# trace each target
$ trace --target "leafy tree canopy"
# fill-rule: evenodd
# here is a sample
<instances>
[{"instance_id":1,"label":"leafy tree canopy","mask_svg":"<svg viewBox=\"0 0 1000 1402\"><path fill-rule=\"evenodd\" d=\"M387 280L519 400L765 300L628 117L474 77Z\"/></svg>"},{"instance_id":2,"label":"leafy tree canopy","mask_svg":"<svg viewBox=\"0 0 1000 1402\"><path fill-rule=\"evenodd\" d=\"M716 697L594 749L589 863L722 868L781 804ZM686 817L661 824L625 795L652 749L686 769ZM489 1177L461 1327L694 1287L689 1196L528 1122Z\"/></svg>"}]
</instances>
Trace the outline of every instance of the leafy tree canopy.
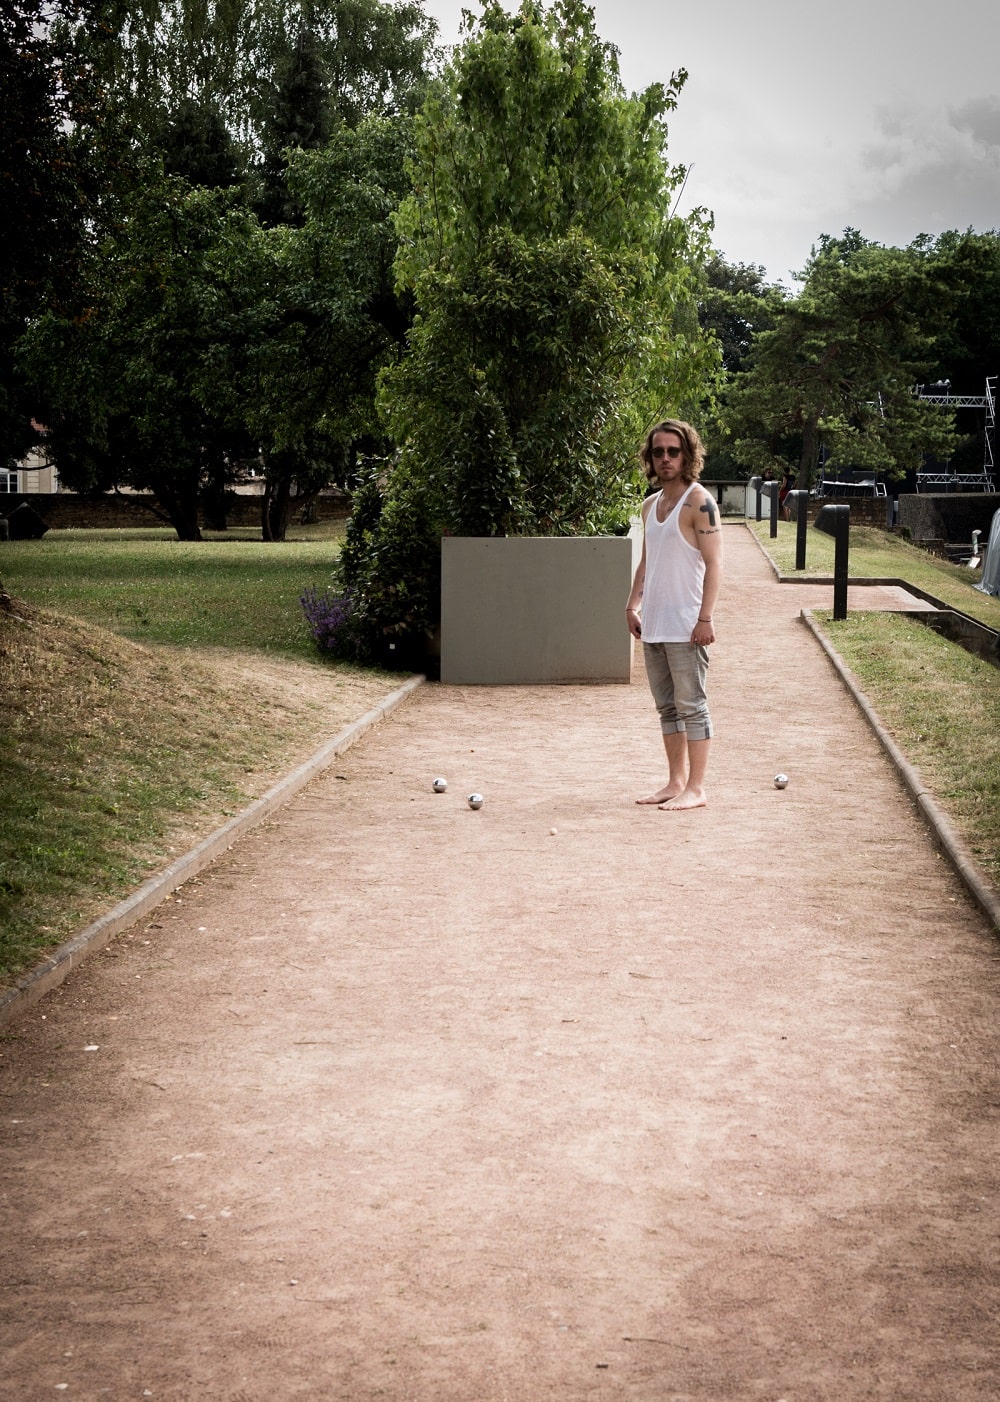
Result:
<instances>
[{"instance_id":1,"label":"leafy tree canopy","mask_svg":"<svg viewBox=\"0 0 1000 1402\"><path fill-rule=\"evenodd\" d=\"M67 232L79 241L72 258L25 245L36 261L11 267L9 282L24 294L0 349L10 359L0 398L27 447L32 414L47 423L63 482L84 491L123 485L154 490L162 509L184 537L196 536L199 502L222 521L225 488L243 460L266 465L265 536L282 538L291 506L333 480L345 482L360 444L380 437L374 398L376 372L399 349L410 315L392 285L396 238L390 216L407 186L403 163L412 119L403 111L421 80L434 29L418 5L366 0L144 0L136 6L105 0L65 0L56 26L35 7L20 24L25 76L45 76L29 113L46 129L51 147L38 226L51 234L55 208L70 209ZM85 200L80 172L94 168L106 177L100 200ZM72 70L88 75L89 86L75 85L72 108L59 83ZM15 194L31 228L34 173ZM53 300L56 274L69 268L63 301ZM21 143L38 157L43 145L34 135ZM250 206L266 213L266 238ZM24 396L11 397L15 374ZM10 189L19 176L12 156Z\"/></svg>"},{"instance_id":2,"label":"leafy tree canopy","mask_svg":"<svg viewBox=\"0 0 1000 1402\"><path fill-rule=\"evenodd\" d=\"M630 97L621 86L616 52L596 34L593 11L579 0L525 0L514 16L490 0L478 20L467 15L465 38L431 89L416 122L411 193L395 216L401 244L396 263L397 286L415 299L417 314L404 359L384 374L382 403L401 456L384 488L384 512L380 519L367 498L347 550L347 576L365 623L383 634L433 627L440 533L553 533L620 528L640 493L640 474L629 466L641 428L653 414L698 402L717 365L717 354L697 325L694 266L707 246L707 218L671 219L671 195L684 173L667 162L666 114L675 107L685 74Z\"/></svg>"},{"instance_id":3,"label":"leafy tree canopy","mask_svg":"<svg viewBox=\"0 0 1000 1402\"><path fill-rule=\"evenodd\" d=\"M1000 231L993 230L982 233L947 231L934 240L918 240L915 246L924 250L939 263L943 277L952 293L951 314L937 340L935 364L931 372L934 379L950 379L954 392L962 394L981 394L987 376L1000 376Z\"/></svg>"},{"instance_id":4,"label":"leafy tree canopy","mask_svg":"<svg viewBox=\"0 0 1000 1402\"><path fill-rule=\"evenodd\" d=\"M972 231L947 231L935 239L920 239L916 243L940 264L942 276L951 294L950 314L935 344L935 363L926 376L929 383L948 381L951 395L984 396L988 378L995 396L1000 374L1000 232L995 230L979 233ZM988 459L983 434L989 431L987 413L978 409L955 410L956 426L961 436L949 461L956 472L978 472ZM992 445L992 464L999 463L995 441Z\"/></svg>"},{"instance_id":5,"label":"leafy tree canopy","mask_svg":"<svg viewBox=\"0 0 1000 1402\"><path fill-rule=\"evenodd\" d=\"M579 0L558 0L550 9L530 0L513 16L491 0L477 23L468 17L466 40L432 90L417 122L412 192L396 218L401 240L396 275L423 313L410 345L415 363L426 357L430 380L422 392L412 364L387 381L386 403L399 442L433 418L442 354L454 364L454 386L483 383L502 410L527 495L512 515L537 529L575 529L622 501L623 468L640 425L664 400L677 409L699 396L715 362L693 315L694 265L702 253L708 224L699 214L684 222L669 217L671 194L685 173L667 162L666 114L674 109L686 76L682 71L633 98L621 86L616 51L596 34L593 11ZM604 289L606 315L596 314L593 280L579 291L593 318L591 339L571 309L575 295L565 269L587 259ZM523 304L515 309L514 268L533 263L532 244L565 270L549 287L547 308L543 306L544 281L527 269ZM580 511L573 473L591 481L591 509ZM587 379L593 397L583 424L580 420L580 386ZM420 456L440 457L440 451L425 442ZM567 458L566 443L588 440ZM541 329L533 342L525 332L534 323ZM470 301L478 307L478 319L467 315Z\"/></svg>"},{"instance_id":6,"label":"leafy tree canopy","mask_svg":"<svg viewBox=\"0 0 1000 1402\"><path fill-rule=\"evenodd\" d=\"M194 189L175 176L139 192L130 218L95 252L86 282L90 301L73 317L52 310L32 324L21 353L35 383L46 384L46 416L64 484L79 491L105 490L122 485L152 492L181 539L199 539L199 505L205 497L219 499L240 455L254 451L238 418L227 416L219 381L232 370L235 352L255 343L266 329L268 273L267 253L254 217L225 192Z\"/></svg>"},{"instance_id":7,"label":"leafy tree canopy","mask_svg":"<svg viewBox=\"0 0 1000 1402\"><path fill-rule=\"evenodd\" d=\"M764 269L761 265L728 263L718 252L713 252L704 263L698 299L699 322L704 329L713 333L719 342L723 367L730 376L745 369L754 339L760 332L773 329L780 310L788 299L788 294L781 284L767 284Z\"/></svg>"},{"instance_id":8,"label":"leafy tree canopy","mask_svg":"<svg viewBox=\"0 0 1000 1402\"><path fill-rule=\"evenodd\" d=\"M88 226L106 181L91 159L87 144L75 139L74 130L94 117L94 77L73 44L70 30L93 22L95 6L86 0L11 0L0 10L0 200L5 216L4 237L0 240L0 456L5 464L18 459L32 441L32 395L16 363L14 346L31 318L46 307L73 294L79 261L88 238Z\"/></svg>"},{"instance_id":9,"label":"leafy tree canopy","mask_svg":"<svg viewBox=\"0 0 1000 1402\"><path fill-rule=\"evenodd\" d=\"M706 472L712 478L737 479L746 474L742 464L734 454L726 430L727 386L735 375L746 369L755 339L761 332L774 329L779 314L789 295L782 286L766 283L764 267L751 264L731 264L714 251L703 265L698 300L698 319L703 330L716 338L721 356L724 376L716 388L714 400L709 400L700 411L699 418L709 450Z\"/></svg>"},{"instance_id":10,"label":"leafy tree canopy","mask_svg":"<svg viewBox=\"0 0 1000 1402\"><path fill-rule=\"evenodd\" d=\"M404 159L409 147L409 125L403 121L371 117L355 128L339 127L322 150L295 152L288 170L289 195L303 215L299 224L269 231L275 261L274 309L270 334L252 350L250 392L241 391L248 422L261 443L269 496L288 504L292 481L297 497L335 480L345 487L354 473L358 451L381 446L382 428L374 405L378 370L397 359L410 319L393 288L393 263L397 241L391 217L406 187ZM265 534L275 535L275 524L265 522Z\"/></svg>"},{"instance_id":11,"label":"leafy tree canopy","mask_svg":"<svg viewBox=\"0 0 1000 1402\"><path fill-rule=\"evenodd\" d=\"M730 381L724 418L740 460L754 470L793 468L801 488L812 483L822 442L830 467L864 467L894 478L917 466L926 451L947 456L956 440L948 415L916 398L913 391L935 361L935 344L950 316L952 296L940 261L926 247L888 248L865 239L851 228L839 239L823 236L805 268L800 295L777 309L774 327L755 336L747 366Z\"/></svg>"},{"instance_id":12,"label":"leafy tree canopy","mask_svg":"<svg viewBox=\"0 0 1000 1402\"><path fill-rule=\"evenodd\" d=\"M298 55L306 48L329 100L328 128L338 120L354 126L367 114L389 116L405 111L423 80L436 28L415 0L389 5L380 0L142 0L136 5L106 0L107 40L103 48L105 71L121 100L127 103L136 129L146 133L188 101L217 108L232 135L254 160L266 146L280 94ZM287 144L317 145L308 139Z\"/></svg>"}]
</instances>

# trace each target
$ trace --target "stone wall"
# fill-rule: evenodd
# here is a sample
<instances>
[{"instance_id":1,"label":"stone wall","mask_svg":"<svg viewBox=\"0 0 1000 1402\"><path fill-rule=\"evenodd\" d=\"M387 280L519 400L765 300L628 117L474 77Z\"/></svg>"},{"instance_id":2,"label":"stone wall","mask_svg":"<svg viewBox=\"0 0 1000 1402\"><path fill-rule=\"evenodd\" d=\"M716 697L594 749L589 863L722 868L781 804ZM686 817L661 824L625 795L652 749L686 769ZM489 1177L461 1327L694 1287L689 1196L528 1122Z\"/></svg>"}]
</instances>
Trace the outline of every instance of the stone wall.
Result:
<instances>
[{"instance_id":1,"label":"stone wall","mask_svg":"<svg viewBox=\"0 0 1000 1402\"><path fill-rule=\"evenodd\" d=\"M974 528L988 536L994 514L1000 507L1000 492L899 495L897 525L907 530L914 541L928 540L959 544L971 541ZM148 508L149 496L117 497L110 494L95 500L67 492L51 493L9 493L0 495L0 518L8 516L22 502L27 502L51 528L129 528L164 525ZM809 515L812 521L821 506L829 504L849 504L852 524L887 526L887 501L884 497L810 498ZM242 493L234 496L228 518L230 526L260 527L260 495ZM726 514L738 514L740 496L745 493L748 503L753 500L744 483L706 481ZM322 521L342 519L349 513L349 500L340 493L322 494L315 503L316 518ZM766 497L762 501L762 519L769 519L770 504Z\"/></svg>"},{"instance_id":2,"label":"stone wall","mask_svg":"<svg viewBox=\"0 0 1000 1402\"><path fill-rule=\"evenodd\" d=\"M935 541L958 544L971 542L972 531L978 529L983 533L984 542L988 537L994 513L1000 508L1000 493L953 493L900 495L898 502L898 525L907 530L914 541Z\"/></svg>"},{"instance_id":3,"label":"stone wall","mask_svg":"<svg viewBox=\"0 0 1000 1402\"><path fill-rule=\"evenodd\" d=\"M818 498L811 498L808 512L810 521L814 521L817 514L826 505L846 505L850 507L850 520L852 525L861 525L886 528L889 523L888 514L891 504L891 498L873 496L825 496Z\"/></svg>"},{"instance_id":4,"label":"stone wall","mask_svg":"<svg viewBox=\"0 0 1000 1402\"><path fill-rule=\"evenodd\" d=\"M82 497L70 492L52 493L5 493L0 496L0 517L7 517L21 502L27 502L51 529L80 528L120 529L142 527L162 527L166 524L149 509L152 497L139 494L122 497L109 494L97 499ZM233 495L227 517L230 527L260 527L261 498L258 494L241 494ZM342 519L349 513L349 503L341 493L321 494L313 505L315 519L323 521ZM292 523L298 520L293 512Z\"/></svg>"},{"instance_id":5,"label":"stone wall","mask_svg":"<svg viewBox=\"0 0 1000 1402\"><path fill-rule=\"evenodd\" d=\"M850 507L850 524L886 528L889 524L889 512L892 502L884 496L836 496L810 497L807 506L807 516L810 522L814 521L819 511L826 505L846 505ZM768 489L775 486L768 482L761 494L761 521L770 521L771 499ZM756 520L756 491L748 488L746 492L746 516ZM798 506L798 497L792 497L789 504L793 520Z\"/></svg>"},{"instance_id":6,"label":"stone wall","mask_svg":"<svg viewBox=\"0 0 1000 1402\"><path fill-rule=\"evenodd\" d=\"M971 542L973 529L981 530L985 539L988 535L994 512L1000 508L1000 494L947 493L943 494L909 494L899 495L895 522L889 522L888 511L892 505L892 497L829 496L810 498L808 508L809 521L814 521L818 511L825 505L848 505L851 510L851 524L885 528L889 523L905 529L915 542L931 541L960 544ZM769 500L762 500L762 519L769 520Z\"/></svg>"}]
</instances>

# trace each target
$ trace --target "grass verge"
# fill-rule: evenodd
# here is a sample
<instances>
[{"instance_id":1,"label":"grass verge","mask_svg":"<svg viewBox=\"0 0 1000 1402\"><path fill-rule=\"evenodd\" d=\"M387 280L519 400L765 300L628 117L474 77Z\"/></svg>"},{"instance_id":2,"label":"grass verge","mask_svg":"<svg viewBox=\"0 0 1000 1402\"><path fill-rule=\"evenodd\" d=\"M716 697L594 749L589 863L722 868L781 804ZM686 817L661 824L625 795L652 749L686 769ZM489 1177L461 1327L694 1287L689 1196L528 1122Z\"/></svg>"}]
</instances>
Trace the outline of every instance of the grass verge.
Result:
<instances>
[{"instance_id":1,"label":"grass verge","mask_svg":"<svg viewBox=\"0 0 1000 1402\"><path fill-rule=\"evenodd\" d=\"M297 602L304 586L326 584L337 547L329 538L276 547L228 541L178 548L174 540L121 540L119 532L52 532L42 542L4 546L0 561L4 585L15 598L0 596L0 700L5 714L0 765L0 983L12 980L266 790L328 739L381 701L400 682L397 675L322 661L316 655Z\"/></svg>"},{"instance_id":2,"label":"grass verge","mask_svg":"<svg viewBox=\"0 0 1000 1402\"><path fill-rule=\"evenodd\" d=\"M835 649L850 667L886 729L946 813L988 879L1000 890L1000 671L990 663L965 651L914 619L895 613L850 613L846 619L834 622L831 613L818 611L814 617Z\"/></svg>"},{"instance_id":3,"label":"grass verge","mask_svg":"<svg viewBox=\"0 0 1000 1402\"><path fill-rule=\"evenodd\" d=\"M1000 631L1000 599L985 594L975 588L980 574L938 559L899 536L876 528L851 526L849 540L849 575L854 578L903 578L953 607ZM748 521L748 525L782 574L797 578L833 575L835 544L833 537L810 526L807 534L806 569L800 573L795 570L797 523L779 522L777 539L769 539L769 523Z\"/></svg>"},{"instance_id":4,"label":"grass verge","mask_svg":"<svg viewBox=\"0 0 1000 1402\"><path fill-rule=\"evenodd\" d=\"M889 734L919 774L992 884L1000 887L1000 671L914 619L894 613L852 611L845 620L833 621L832 613L818 608L814 616L833 647L849 666ZM901 578L944 602L1000 631L1000 601L975 589L979 575L937 559L889 532L863 527L850 529L849 571L852 578ZM778 540L770 540L768 523L747 522L781 573L795 576L795 523L780 523ZM834 539L809 527L806 574L831 574L834 561Z\"/></svg>"}]
</instances>

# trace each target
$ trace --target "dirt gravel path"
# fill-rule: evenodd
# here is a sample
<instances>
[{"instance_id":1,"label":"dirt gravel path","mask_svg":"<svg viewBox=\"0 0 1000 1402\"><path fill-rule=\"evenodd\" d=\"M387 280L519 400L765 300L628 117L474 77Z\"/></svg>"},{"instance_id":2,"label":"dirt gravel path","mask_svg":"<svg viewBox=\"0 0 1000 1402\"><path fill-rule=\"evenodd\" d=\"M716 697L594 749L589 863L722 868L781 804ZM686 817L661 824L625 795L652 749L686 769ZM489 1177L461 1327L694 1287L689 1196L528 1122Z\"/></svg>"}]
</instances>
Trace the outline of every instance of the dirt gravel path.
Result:
<instances>
[{"instance_id":1,"label":"dirt gravel path","mask_svg":"<svg viewBox=\"0 0 1000 1402\"><path fill-rule=\"evenodd\" d=\"M632 803L659 776L661 747L640 663L632 687L423 688L280 814L27 1013L0 1043L3 1229L0 1250L0 1395L6 1398L334 1399L338 1402L521 1402L626 1399L644 1402L982 1401L1000 1396L997 1344L1000 945L934 848L891 767L797 611L829 602L817 588L777 585L747 531L727 526L728 571L711 671L716 739L708 809L672 815Z\"/></svg>"}]
</instances>

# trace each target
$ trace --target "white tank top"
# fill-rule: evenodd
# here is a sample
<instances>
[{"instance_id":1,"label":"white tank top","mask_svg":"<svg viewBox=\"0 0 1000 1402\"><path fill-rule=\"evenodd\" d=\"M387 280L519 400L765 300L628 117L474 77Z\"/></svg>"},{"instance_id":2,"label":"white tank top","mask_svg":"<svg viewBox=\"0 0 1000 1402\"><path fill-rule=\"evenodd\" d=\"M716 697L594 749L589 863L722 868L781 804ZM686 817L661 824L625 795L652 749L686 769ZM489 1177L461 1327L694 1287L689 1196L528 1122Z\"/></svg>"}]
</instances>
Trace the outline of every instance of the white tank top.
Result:
<instances>
[{"instance_id":1,"label":"white tank top","mask_svg":"<svg viewBox=\"0 0 1000 1402\"><path fill-rule=\"evenodd\" d=\"M646 562L641 617L643 642L689 642L701 609L705 566L701 551L686 540L679 527L680 510L696 484L692 483L662 523L657 518L658 495L650 506L644 528Z\"/></svg>"}]
</instances>

